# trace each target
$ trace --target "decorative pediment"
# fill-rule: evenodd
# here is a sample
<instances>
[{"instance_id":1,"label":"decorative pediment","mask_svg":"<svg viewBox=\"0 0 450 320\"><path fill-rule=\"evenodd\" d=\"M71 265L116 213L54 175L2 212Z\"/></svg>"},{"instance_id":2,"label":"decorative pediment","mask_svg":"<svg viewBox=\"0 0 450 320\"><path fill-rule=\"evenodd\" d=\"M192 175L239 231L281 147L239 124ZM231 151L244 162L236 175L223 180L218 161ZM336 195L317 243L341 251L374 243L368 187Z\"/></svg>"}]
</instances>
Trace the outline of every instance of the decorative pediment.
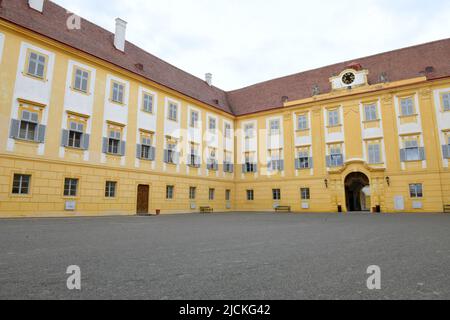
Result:
<instances>
[{"instance_id":1,"label":"decorative pediment","mask_svg":"<svg viewBox=\"0 0 450 320\"><path fill-rule=\"evenodd\" d=\"M355 63L350 65L338 75L331 77L330 80L333 90L338 90L349 89L368 85L368 77L369 71L362 68L361 65Z\"/></svg>"}]
</instances>

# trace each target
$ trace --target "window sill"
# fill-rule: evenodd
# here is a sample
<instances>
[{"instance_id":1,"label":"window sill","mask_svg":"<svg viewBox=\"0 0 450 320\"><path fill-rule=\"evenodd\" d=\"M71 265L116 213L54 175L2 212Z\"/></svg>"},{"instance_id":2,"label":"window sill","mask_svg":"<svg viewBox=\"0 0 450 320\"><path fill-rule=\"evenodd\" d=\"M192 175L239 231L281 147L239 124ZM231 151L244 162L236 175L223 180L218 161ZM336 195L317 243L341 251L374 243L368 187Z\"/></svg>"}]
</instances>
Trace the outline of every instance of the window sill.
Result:
<instances>
[{"instance_id":1,"label":"window sill","mask_svg":"<svg viewBox=\"0 0 450 320\"><path fill-rule=\"evenodd\" d=\"M336 128L340 128L344 125L341 124L337 124L339 125L328 125L327 128L329 129Z\"/></svg>"},{"instance_id":2,"label":"window sill","mask_svg":"<svg viewBox=\"0 0 450 320\"><path fill-rule=\"evenodd\" d=\"M124 108L125 104L124 102L116 101L112 99L109 99L109 102L117 105L122 106L123 106Z\"/></svg>"},{"instance_id":3,"label":"window sill","mask_svg":"<svg viewBox=\"0 0 450 320\"><path fill-rule=\"evenodd\" d=\"M40 81L46 83L44 82L48 82L48 78L47 80L44 75L44 77L39 77L41 76L34 75L24 72L22 72L22 75L29 78Z\"/></svg>"},{"instance_id":4,"label":"window sill","mask_svg":"<svg viewBox=\"0 0 450 320\"><path fill-rule=\"evenodd\" d=\"M28 199L33 197L33 195L31 194L18 194L10 193L10 197L17 199L24 198Z\"/></svg>"},{"instance_id":5,"label":"window sill","mask_svg":"<svg viewBox=\"0 0 450 320\"><path fill-rule=\"evenodd\" d=\"M375 120L364 120L362 123L366 124L373 123L381 122L381 119L377 119Z\"/></svg>"},{"instance_id":6,"label":"window sill","mask_svg":"<svg viewBox=\"0 0 450 320\"><path fill-rule=\"evenodd\" d=\"M309 128L305 128L307 129L297 129L296 132L306 132L312 130Z\"/></svg>"},{"instance_id":7,"label":"window sill","mask_svg":"<svg viewBox=\"0 0 450 320\"><path fill-rule=\"evenodd\" d=\"M18 143L25 144L29 144L38 145L42 143L37 141L24 139L18 138L14 138L14 140Z\"/></svg>"},{"instance_id":8,"label":"window sill","mask_svg":"<svg viewBox=\"0 0 450 320\"><path fill-rule=\"evenodd\" d=\"M400 115L399 118L401 119L410 118L417 117L420 115L416 114L413 114L409 115Z\"/></svg>"},{"instance_id":9,"label":"window sill","mask_svg":"<svg viewBox=\"0 0 450 320\"><path fill-rule=\"evenodd\" d=\"M83 91L83 90L71 87L70 88L71 90L77 93L82 94L87 96L91 96L91 94L87 91Z\"/></svg>"}]
</instances>

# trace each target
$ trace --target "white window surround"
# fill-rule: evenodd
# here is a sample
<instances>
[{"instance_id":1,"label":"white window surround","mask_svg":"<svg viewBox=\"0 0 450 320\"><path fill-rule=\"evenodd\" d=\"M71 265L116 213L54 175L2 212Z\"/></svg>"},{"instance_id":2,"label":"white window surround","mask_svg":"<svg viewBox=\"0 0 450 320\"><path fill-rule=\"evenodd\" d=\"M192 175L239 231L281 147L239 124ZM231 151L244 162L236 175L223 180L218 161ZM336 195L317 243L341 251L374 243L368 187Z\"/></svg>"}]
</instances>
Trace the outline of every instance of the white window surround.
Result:
<instances>
[{"instance_id":1,"label":"white window surround","mask_svg":"<svg viewBox=\"0 0 450 320\"><path fill-rule=\"evenodd\" d=\"M2 62L3 51L5 38L4 34L0 33L0 65Z\"/></svg>"}]
</instances>

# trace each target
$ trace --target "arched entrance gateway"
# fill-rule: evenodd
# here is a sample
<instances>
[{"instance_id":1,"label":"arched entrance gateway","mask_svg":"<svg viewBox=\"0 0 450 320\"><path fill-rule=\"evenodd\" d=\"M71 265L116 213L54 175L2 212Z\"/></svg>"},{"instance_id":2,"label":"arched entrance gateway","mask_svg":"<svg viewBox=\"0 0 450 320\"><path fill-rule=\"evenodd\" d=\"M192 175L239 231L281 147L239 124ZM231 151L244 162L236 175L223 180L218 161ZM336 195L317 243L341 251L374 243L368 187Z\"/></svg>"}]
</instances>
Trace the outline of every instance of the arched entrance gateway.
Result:
<instances>
[{"instance_id":1,"label":"arched entrance gateway","mask_svg":"<svg viewBox=\"0 0 450 320\"><path fill-rule=\"evenodd\" d=\"M350 212L361 211L370 211L371 205L371 196L370 181L368 177L364 174L360 172L355 172L348 175L345 180L345 189L347 210Z\"/></svg>"}]
</instances>

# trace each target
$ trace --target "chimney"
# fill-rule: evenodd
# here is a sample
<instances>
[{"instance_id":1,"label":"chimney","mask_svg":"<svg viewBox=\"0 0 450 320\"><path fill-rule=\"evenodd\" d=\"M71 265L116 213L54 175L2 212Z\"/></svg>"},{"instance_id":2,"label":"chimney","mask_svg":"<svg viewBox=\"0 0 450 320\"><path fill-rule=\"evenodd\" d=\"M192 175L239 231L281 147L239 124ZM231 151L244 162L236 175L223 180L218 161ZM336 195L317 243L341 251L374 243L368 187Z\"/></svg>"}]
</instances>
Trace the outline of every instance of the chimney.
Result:
<instances>
[{"instance_id":1,"label":"chimney","mask_svg":"<svg viewBox=\"0 0 450 320\"><path fill-rule=\"evenodd\" d=\"M116 29L115 33L114 44L115 48L123 52L124 52L125 48L126 30L127 22L117 17L116 22Z\"/></svg>"},{"instance_id":2,"label":"chimney","mask_svg":"<svg viewBox=\"0 0 450 320\"><path fill-rule=\"evenodd\" d=\"M43 11L44 0L28 0L28 3L30 7L31 8L42 13Z\"/></svg>"},{"instance_id":3,"label":"chimney","mask_svg":"<svg viewBox=\"0 0 450 320\"><path fill-rule=\"evenodd\" d=\"M211 73L207 73L205 76L205 80L209 86L212 86L212 75Z\"/></svg>"}]
</instances>

